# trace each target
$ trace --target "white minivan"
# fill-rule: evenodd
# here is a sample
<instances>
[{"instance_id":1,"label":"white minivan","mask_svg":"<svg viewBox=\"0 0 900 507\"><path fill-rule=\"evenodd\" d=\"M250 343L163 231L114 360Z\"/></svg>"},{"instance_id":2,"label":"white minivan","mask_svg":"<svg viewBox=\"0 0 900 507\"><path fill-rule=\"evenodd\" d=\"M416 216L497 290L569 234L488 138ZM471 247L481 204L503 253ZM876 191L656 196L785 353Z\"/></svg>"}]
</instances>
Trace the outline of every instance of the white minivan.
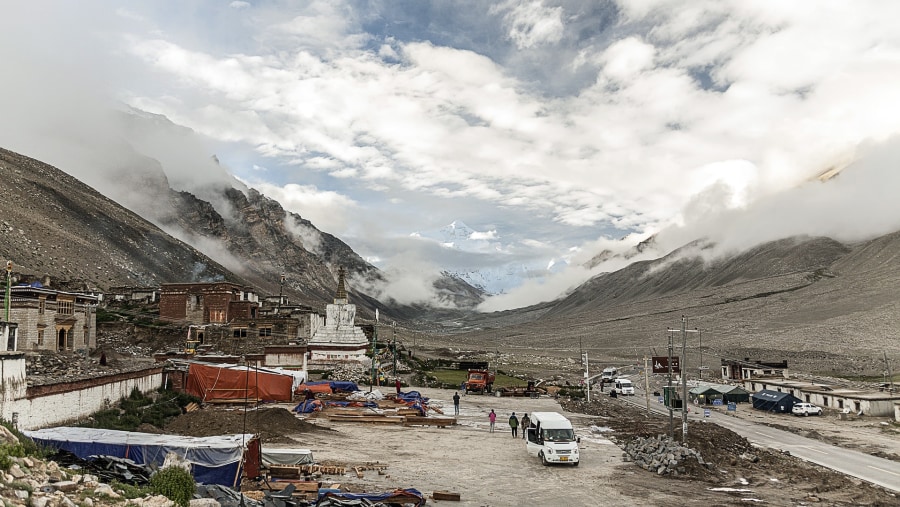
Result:
<instances>
[{"instance_id":1,"label":"white minivan","mask_svg":"<svg viewBox=\"0 0 900 507\"><path fill-rule=\"evenodd\" d=\"M622 395L631 396L635 395L635 389L633 383L628 379L623 378L615 379L613 389L617 395Z\"/></svg>"},{"instance_id":2,"label":"white minivan","mask_svg":"<svg viewBox=\"0 0 900 507\"><path fill-rule=\"evenodd\" d=\"M564 416L556 412L536 412L531 414L529 427L524 429L526 433L526 445L528 453L534 456L539 457L544 465L548 465L552 463L570 463L578 467L579 458L578 440L575 436L571 422Z\"/></svg>"}]
</instances>

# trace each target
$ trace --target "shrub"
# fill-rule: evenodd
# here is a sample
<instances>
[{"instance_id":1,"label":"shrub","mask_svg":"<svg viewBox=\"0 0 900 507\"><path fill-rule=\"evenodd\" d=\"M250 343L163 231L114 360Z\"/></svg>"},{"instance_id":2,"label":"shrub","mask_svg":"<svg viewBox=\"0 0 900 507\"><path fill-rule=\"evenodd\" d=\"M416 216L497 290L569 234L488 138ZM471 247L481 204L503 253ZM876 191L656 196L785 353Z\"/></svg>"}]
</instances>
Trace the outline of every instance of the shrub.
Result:
<instances>
[{"instance_id":1,"label":"shrub","mask_svg":"<svg viewBox=\"0 0 900 507\"><path fill-rule=\"evenodd\" d=\"M12 423L2 419L0 419L0 424L8 429L11 433L17 437L19 442L14 447L11 453L7 453L8 456L15 456L19 457L30 456L41 458L45 457L47 454L47 449L43 448L35 443L33 440L22 433L15 428Z\"/></svg>"},{"instance_id":2,"label":"shrub","mask_svg":"<svg viewBox=\"0 0 900 507\"><path fill-rule=\"evenodd\" d=\"M160 470L153 475L150 480L150 488L153 493L165 496L174 502L176 506L183 507L187 507L195 491L195 483L194 479L190 473L182 468L175 466L170 466Z\"/></svg>"},{"instance_id":3,"label":"shrub","mask_svg":"<svg viewBox=\"0 0 900 507\"><path fill-rule=\"evenodd\" d=\"M114 480L109 484L113 490L121 493L128 500L145 497L151 493L149 486L138 486L120 482L115 480Z\"/></svg>"}]
</instances>

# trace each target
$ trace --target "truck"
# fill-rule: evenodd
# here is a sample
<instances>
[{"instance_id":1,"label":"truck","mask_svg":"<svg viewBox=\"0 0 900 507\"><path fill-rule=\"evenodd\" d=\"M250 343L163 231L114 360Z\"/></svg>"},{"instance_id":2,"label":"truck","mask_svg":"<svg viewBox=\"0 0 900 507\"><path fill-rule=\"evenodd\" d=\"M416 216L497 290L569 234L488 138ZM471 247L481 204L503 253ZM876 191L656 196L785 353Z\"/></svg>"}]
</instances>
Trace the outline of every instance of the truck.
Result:
<instances>
[{"instance_id":1,"label":"truck","mask_svg":"<svg viewBox=\"0 0 900 507\"><path fill-rule=\"evenodd\" d=\"M469 369L466 382L465 383L465 391L467 395L470 392L475 392L483 394L487 394L491 393L493 384L495 380L495 375L487 369Z\"/></svg>"},{"instance_id":2,"label":"truck","mask_svg":"<svg viewBox=\"0 0 900 507\"><path fill-rule=\"evenodd\" d=\"M530 455L540 458L543 465L556 464L570 464L577 467L580 461L579 446L580 438L576 437L571 422L564 416L556 412L535 412L531 414L529 427L523 429L526 433L526 450Z\"/></svg>"}]
</instances>

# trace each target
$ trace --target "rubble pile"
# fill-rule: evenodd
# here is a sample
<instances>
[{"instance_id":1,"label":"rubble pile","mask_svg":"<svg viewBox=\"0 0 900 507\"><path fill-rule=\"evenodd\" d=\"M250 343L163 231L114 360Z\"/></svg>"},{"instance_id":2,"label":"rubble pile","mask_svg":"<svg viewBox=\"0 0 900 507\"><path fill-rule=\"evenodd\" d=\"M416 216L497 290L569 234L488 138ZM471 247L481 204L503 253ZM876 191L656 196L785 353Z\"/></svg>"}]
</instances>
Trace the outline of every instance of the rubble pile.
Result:
<instances>
[{"instance_id":1,"label":"rubble pile","mask_svg":"<svg viewBox=\"0 0 900 507\"><path fill-rule=\"evenodd\" d=\"M54 461L45 462L34 458L13 458L13 463L8 471L0 473L0 495L7 506L28 507L46 507L50 506L73 507L77 505L98 507L98 506L122 504L124 499L121 493L113 490L110 485L99 482L97 476L89 474L80 474L75 471L62 468ZM129 501L133 504L158 505L158 506L171 505L171 501L164 497L157 496Z\"/></svg>"},{"instance_id":2,"label":"rubble pile","mask_svg":"<svg viewBox=\"0 0 900 507\"><path fill-rule=\"evenodd\" d=\"M335 367L329 375L329 380L348 381L360 384L368 384L372 378L370 369L366 369L362 365L356 364L344 364Z\"/></svg>"},{"instance_id":3,"label":"rubble pile","mask_svg":"<svg viewBox=\"0 0 900 507\"><path fill-rule=\"evenodd\" d=\"M695 459L698 464L709 468L712 464L705 463L699 452L684 446L662 434L655 437L637 437L631 440L625 445L626 461L631 461L645 469L660 475L669 474L677 475L686 473L684 462L689 459Z\"/></svg>"}]
</instances>

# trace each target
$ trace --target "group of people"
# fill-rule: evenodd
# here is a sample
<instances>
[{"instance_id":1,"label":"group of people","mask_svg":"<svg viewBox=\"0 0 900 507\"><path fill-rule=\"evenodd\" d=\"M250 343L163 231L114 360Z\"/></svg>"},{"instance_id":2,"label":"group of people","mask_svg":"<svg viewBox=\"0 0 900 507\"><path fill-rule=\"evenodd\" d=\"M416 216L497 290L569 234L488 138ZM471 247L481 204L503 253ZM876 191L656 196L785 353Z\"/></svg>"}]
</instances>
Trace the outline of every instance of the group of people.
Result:
<instances>
[{"instance_id":1,"label":"group of people","mask_svg":"<svg viewBox=\"0 0 900 507\"><path fill-rule=\"evenodd\" d=\"M530 424L530 419L527 413L522 416L520 421L515 412L512 412L508 420L508 423L511 430L511 434L514 438L518 438L518 428L522 426L522 438L526 439L527 429ZM490 425L489 430L492 434L494 432L497 415L493 408L488 415ZM459 392L455 392L453 397L454 409L455 415L459 415L459 409L460 397Z\"/></svg>"},{"instance_id":2,"label":"group of people","mask_svg":"<svg viewBox=\"0 0 900 507\"><path fill-rule=\"evenodd\" d=\"M513 438L518 438L518 429L520 425L522 428L522 439L526 438L527 429L530 424L530 419L527 413L522 416L520 421L515 412L512 412L509 418L508 423L511 430L511 434ZM497 415L492 408L488 415L490 426L490 432L493 433L495 428L495 424Z\"/></svg>"}]
</instances>

